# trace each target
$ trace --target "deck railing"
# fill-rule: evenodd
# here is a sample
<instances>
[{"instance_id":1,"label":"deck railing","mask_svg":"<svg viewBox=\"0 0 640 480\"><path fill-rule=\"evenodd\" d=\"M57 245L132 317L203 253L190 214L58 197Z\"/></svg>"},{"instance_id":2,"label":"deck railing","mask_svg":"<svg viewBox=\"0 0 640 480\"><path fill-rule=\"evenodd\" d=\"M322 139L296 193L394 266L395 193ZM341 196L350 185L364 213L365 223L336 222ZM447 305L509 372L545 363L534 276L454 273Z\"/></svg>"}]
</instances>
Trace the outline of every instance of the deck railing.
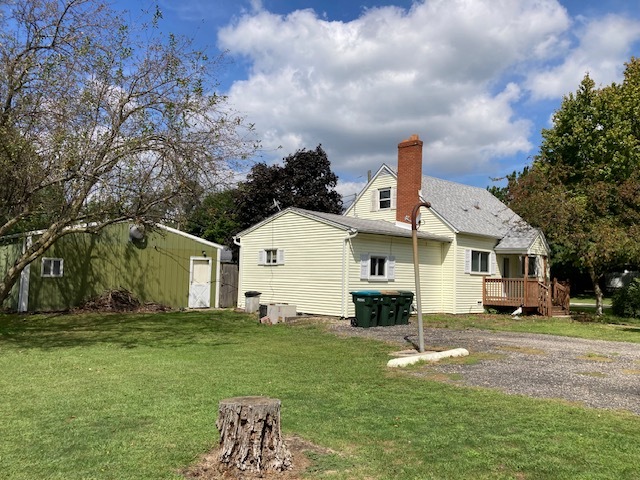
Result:
<instances>
[{"instance_id":1,"label":"deck railing","mask_svg":"<svg viewBox=\"0 0 640 480\"><path fill-rule=\"evenodd\" d=\"M485 278L483 286L483 304L487 306L511 306L515 307L522 306L528 308L536 308L541 315L550 316L554 305L561 306L564 311L568 312L570 299L569 292L569 287L558 282L554 279L552 285L546 285L535 278L526 279L522 278Z\"/></svg>"},{"instance_id":2,"label":"deck railing","mask_svg":"<svg viewBox=\"0 0 640 480\"><path fill-rule=\"evenodd\" d=\"M541 315L546 316L550 316L552 308L551 288L543 283L539 283L538 288L538 311Z\"/></svg>"},{"instance_id":3,"label":"deck railing","mask_svg":"<svg viewBox=\"0 0 640 480\"><path fill-rule=\"evenodd\" d=\"M569 284L565 285L557 281L557 279L554 279L553 284L553 290L552 294L553 302L556 305L561 306L564 311L569 312L570 308L570 288Z\"/></svg>"}]
</instances>

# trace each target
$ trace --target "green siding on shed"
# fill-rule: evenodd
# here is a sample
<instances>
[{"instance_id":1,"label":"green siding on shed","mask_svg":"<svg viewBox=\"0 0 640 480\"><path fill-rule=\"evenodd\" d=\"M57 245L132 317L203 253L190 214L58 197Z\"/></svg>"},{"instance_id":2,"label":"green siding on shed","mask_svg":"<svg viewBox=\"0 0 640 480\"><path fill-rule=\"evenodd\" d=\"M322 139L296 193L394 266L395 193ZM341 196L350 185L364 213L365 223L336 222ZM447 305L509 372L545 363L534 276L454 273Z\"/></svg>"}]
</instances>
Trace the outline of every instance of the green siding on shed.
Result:
<instances>
[{"instance_id":1,"label":"green siding on shed","mask_svg":"<svg viewBox=\"0 0 640 480\"><path fill-rule=\"evenodd\" d=\"M111 225L98 234L72 233L61 238L41 257L31 264L28 310L59 310L80 305L89 299L111 289L127 288L141 302L155 302L175 308L188 308L191 257L202 257L204 252L212 261L210 305L215 306L218 249L188 237L162 229L148 233L143 241L132 242L129 238L129 223ZM42 278L42 257L47 258L63 258L63 277L51 278Z\"/></svg>"}]
</instances>

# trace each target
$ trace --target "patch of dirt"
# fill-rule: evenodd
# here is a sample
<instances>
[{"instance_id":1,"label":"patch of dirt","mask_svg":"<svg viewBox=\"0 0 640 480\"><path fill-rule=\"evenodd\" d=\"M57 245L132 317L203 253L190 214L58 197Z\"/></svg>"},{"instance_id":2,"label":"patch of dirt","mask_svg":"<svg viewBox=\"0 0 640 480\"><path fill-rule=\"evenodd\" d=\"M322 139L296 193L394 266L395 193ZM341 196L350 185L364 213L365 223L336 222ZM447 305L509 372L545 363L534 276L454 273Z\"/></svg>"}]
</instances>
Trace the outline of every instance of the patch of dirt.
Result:
<instances>
[{"instance_id":1,"label":"patch of dirt","mask_svg":"<svg viewBox=\"0 0 640 480\"><path fill-rule=\"evenodd\" d=\"M315 445L297 436L285 437L285 443L292 456L292 467L288 470L280 472L265 472L259 473L242 471L232 466L223 465L218 461L219 455L219 447L202 456L197 464L186 469L180 473L188 479L209 480L255 480L259 479L276 480L300 480L304 478L304 472L313 464L306 453L330 454L332 451Z\"/></svg>"}]
</instances>

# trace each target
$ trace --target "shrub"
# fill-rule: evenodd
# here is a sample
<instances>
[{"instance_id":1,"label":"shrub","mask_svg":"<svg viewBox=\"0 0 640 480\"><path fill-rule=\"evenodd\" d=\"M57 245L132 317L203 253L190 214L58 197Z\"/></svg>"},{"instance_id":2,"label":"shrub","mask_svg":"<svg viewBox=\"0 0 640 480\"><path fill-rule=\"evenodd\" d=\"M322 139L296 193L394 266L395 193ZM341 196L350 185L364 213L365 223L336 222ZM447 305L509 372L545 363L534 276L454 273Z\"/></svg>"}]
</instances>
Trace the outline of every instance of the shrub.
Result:
<instances>
[{"instance_id":1,"label":"shrub","mask_svg":"<svg viewBox=\"0 0 640 480\"><path fill-rule=\"evenodd\" d=\"M621 317L634 318L640 318L640 278L634 278L628 285L620 289L613 295L612 302L612 310L614 314Z\"/></svg>"}]
</instances>

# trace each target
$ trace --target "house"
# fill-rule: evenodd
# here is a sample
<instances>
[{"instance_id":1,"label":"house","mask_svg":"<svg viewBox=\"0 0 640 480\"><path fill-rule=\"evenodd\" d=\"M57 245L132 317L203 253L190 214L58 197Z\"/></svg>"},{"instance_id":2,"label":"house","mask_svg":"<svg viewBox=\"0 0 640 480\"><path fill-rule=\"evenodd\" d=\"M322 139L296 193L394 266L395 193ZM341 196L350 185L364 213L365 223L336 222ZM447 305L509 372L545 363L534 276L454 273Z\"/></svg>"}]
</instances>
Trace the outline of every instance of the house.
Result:
<instances>
[{"instance_id":1,"label":"house","mask_svg":"<svg viewBox=\"0 0 640 480\"><path fill-rule=\"evenodd\" d=\"M493 306L522 306L550 315L554 298L568 309L568 295L557 282L549 282L549 247L542 232L531 227L487 190L422 175L422 142L416 134L398 145L398 170L382 165L342 216L288 208L236 235L236 243L240 245L239 306L244 307L244 291L261 291L261 303L285 303L296 305L298 312L345 317L354 316L354 308L350 292L361 290L415 290L411 222L411 213L417 203L428 201L432 207L422 208L418 236L422 311L426 313L480 313Z\"/></svg>"},{"instance_id":2,"label":"house","mask_svg":"<svg viewBox=\"0 0 640 480\"><path fill-rule=\"evenodd\" d=\"M216 244L164 225L148 231L127 223L118 223L108 226L97 234L71 232L62 237L40 257L25 268L11 295L5 302L4 307L22 312L63 310L83 304L86 300L113 289L127 288L140 301L157 303L176 308L198 308L217 307L220 288L220 262L223 246ZM0 238L0 272L4 272L17 256L41 231Z\"/></svg>"}]
</instances>

